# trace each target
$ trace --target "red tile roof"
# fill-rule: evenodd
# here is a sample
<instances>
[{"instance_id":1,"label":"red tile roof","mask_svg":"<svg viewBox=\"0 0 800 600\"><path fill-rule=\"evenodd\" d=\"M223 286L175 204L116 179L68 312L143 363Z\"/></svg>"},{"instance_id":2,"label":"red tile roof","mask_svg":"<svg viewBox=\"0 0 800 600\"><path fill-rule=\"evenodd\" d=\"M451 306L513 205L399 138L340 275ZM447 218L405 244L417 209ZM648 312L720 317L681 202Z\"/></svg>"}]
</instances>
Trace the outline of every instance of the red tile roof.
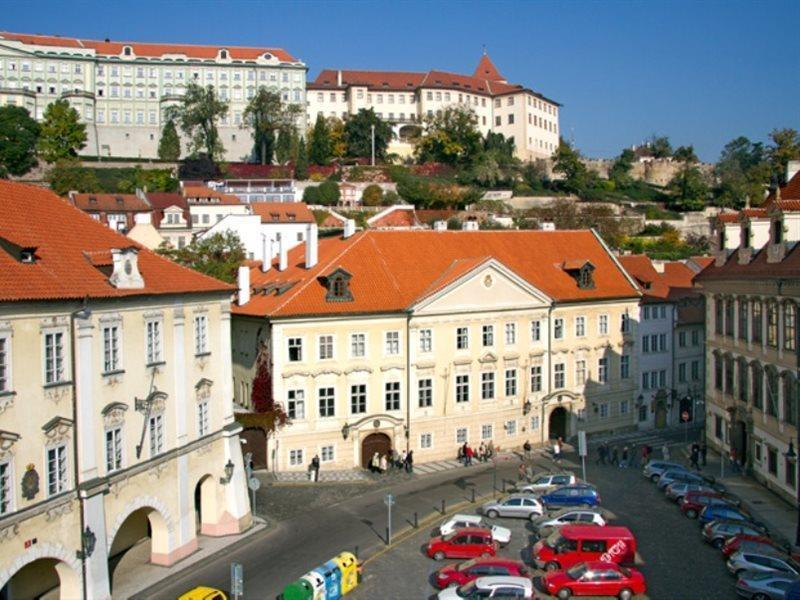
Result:
<instances>
[{"instance_id":1,"label":"red tile roof","mask_svg":"<svg viewBox=\"0 0 800 600\"><path fill-rule=\"evenodd\" d=\"M238 205L243 203L236 195L230 194L225 194L204 186L184 186L183 191L183 196L188 200L189 204L204 204L201 202L196 202L195 199L204 198L211 198L218 201L208 204L225 205Z\"/></svg>"},{"instance_id":2,"label":"red tile roof","mask_svg":"<svg viewBox=\"0 0 800 600\"><path fill-rule=\"evenodd\" d=\"M344 240L340 237L320 239L318 264L311 269L305 269L305 248L302 244L289 251L289 269L280 272L275 268L263 273L258 269L251 270L251 284L256 288L266 285L292 285L281 295L255 293L246 305L234 309L238 313L256 316L284 317L306 315L377 313L404 311L437 288L437 284L489 258L494 258L533 286L558 301L588 301L617 298L639 298L639 293L596 235L590 231L485 231L473 232L389 231L367 230ZM354 298L353 302L325 302L324 277L337 268L342 268L352 275L350 286ZM580 289L574 277L562 269L563 261L577 258L590 260L595 267L593 289Z\"/></svg>"},{"instance_id":3,"label":"red tile roof","mask_svg":"<svg viewBox=\"0 0 800 600\"><path fill-rule=\"evenodd\" d=\"M0 32L0 38L20 42L24 44L34 45L92 49L99 55L117 56L121 55L125 46L130 46L135 56L160 57L165 55L182 54L190 58L203 59L214 59L218 57L220 50L227 50L231 59L236 60L254 60L266 53L273 55L282 62L297 62L297 59L281 48L264 48L215 45L168 44L131 42L102 41L43 35Z\"/></svg>"},{"instance_id":4,"label":"red tile roof","mask_svg":"<svg viewBox=\"0 0 800 600\"><path fill-rule=\"evenodd\" d=\"M800 172L798 172L788 181L786 185L780 188L780 202L782 203L791 200L800 200ZM767 207L774 203L777 199L775 192L773 191L768 196L761 207ZM787 209L790 210L798 210L797 208Z\"/></svg>"},{"instance_id":5,"label":"red tile roof","mask_svg":"<svg viewBox=\"0 0 800 600\"><path fill-rule=\"evenodd\" d=\"M654 302L675 301L688 295L697 295L698 291L694 289L692 281L695 274L686 264L680 261L663 262L663 271L657 270L648 256L642 254L620 256L619 261L632 277L637 281L642 292L644 302Z\"/></svg>"},{"instance_id":6,"label":"red tile roof","mask_svg":"<svg viewBox=\"0 0 800 600\"><path fill-rule=\"evenodd\" d=\"M413 207L390 207L368 219L367 223L370 228L380 229L383 228L406 228L419 227L420 224L417 218Z\"/></svg>"},{"instance_id":7,"label":"red tile roof","mask_svg":"<svg viewBox=\"0 0 800 600\"><path fill-rule=\"evenodd\" d=\"M313 214L305 203L286 203L256 202L249 205L254 215L260 215L262 223L273 223L277 222L284 223L314 223L315 219Z\"/></svg>"},{"instance_id":8,"label":"red tile roof","mask_svg":"<svg viewBox=\"0 0 800 600\"><path fill-rule=\"evenodd\" d=\"M230 292L233 288L227 284L176 264L134 243L128 238L99 223L67 201L42 188L0 180L0 301L47 300L118 297L141 295L179 294L213 292ZM98 263L108 264L109 252L112 248L127 248L132 246L139 249L138 265L146 286L141 289L117 289L109 283L107 275L97 268ZM8 250L14 247L36 248L37 260L32 264L22 263Z\"/></svg>"},{"instance_id":9,"label":"red tile roof","mask_svg":"<svg viewBox=\"0 0 800 600\"><path fill-rule=\"evenodd\" d=\"M84 211L90 212L94 211L111 212L147 212L152 209L148 202L140 198L135 194L82 193L70 194L69 199L76 207Z\"/></svg>"},{"instance_id":10,"label":"red tile roof","mask_svg":"<svg viewBox=\"0 0 800 600\"><path fill-rule=\"evenodd\" d=\"M723 212L716 215L716 221L723 223L737 223L745 216L751 219L754 218L768 218L767 210L762 207L760 208L748 208L735 212Z\"/></svg>"},{"instance_id":11,"label":"red tile roof","mask_svg":"<svg viewBox=\"0 0 800 600\"><path fill-rule=\"evenodd\" d=\"M800 278L800 244L795 244L782 261L775 263L767 263L767 253L766 246L754 254L750 263L746 264L739 264L738 254L740 249L734 250L722 266L711 265L695 276L695 281L701 284L706 281L725 280L769 280L779 278Z\"/></svg>"},{"instance_id":12,"label":"red tile roof","mask_svg":"<svg viewBox=\"0 0 800 600\"><path fill-rule=\"evenodd\" d=\"M502 76L489 57L484 52L473 74L473 77L485 79L492 81L501 82L505 83L505 77Z\"/></svg>"},{"instance_id":13,"label":"red tile roof","mask_svg":"<svg viewBox=\"0 0 800 600\"><path fill-rule=\"evenodd\" d=\"M187 224L187 227L191 226L191 219L188 202L184 197L177 193L157 192L147 192L146 197L153 208L152 223L155 228L159 228L164 215L164 210L173 206L183 209L183 217Z\"/></svg>"}]
</instances>

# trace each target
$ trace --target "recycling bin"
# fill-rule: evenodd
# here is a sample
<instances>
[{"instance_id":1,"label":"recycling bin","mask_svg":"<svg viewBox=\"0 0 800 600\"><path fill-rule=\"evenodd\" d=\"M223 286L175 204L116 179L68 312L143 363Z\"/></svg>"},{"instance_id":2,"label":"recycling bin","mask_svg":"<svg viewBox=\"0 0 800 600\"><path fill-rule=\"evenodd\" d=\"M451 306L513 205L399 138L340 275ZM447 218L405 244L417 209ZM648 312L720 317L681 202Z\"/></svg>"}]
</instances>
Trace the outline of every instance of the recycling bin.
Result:
<instances>
[{"instance_id":1,"label":"recycling bin","mask_svg":"<svg viewBox=\"0 0 800 600\"><path fill-rule=\"evenodd\" d=\"M344 595L348 593L358 585L358 568L356 556L349 552L343 552L332 559L339 567L341 574L341 594Z\"/></svg>"},{"instance_id":2,"label":"recycling bin","mask_svg":"<svg viewBox=\"0 0 800 600\"><path fill-rule=\"evenodd\" d=\"M303 576L301 579L307 581L311 586L313 595L310 597L314 600L325 600L326 596L326 589L325 580L319 573L312 571Z\"/></svg>"},{"instance_id":3,"label":"recycling bin","mask_svg":"<svg viewBox=\"0 0 800 600\"><path fill-rule=\"evenodd\" d=\"M313 570L323 578L325 583L325 600L338 600L341 596L341 572L337 564L331 560Z\"/></svg>"},{"instance_id":4,"label":"recycling bin","mask_svg":"<svg viewBox=\"0 0 800 600\"><path fill-rule=\"evenodd\" d=\"M304 579L299 579L287 585L284 589L281 596L282 600L314 600L314 591L310 582Z\"/></svg>"}]
</instances>

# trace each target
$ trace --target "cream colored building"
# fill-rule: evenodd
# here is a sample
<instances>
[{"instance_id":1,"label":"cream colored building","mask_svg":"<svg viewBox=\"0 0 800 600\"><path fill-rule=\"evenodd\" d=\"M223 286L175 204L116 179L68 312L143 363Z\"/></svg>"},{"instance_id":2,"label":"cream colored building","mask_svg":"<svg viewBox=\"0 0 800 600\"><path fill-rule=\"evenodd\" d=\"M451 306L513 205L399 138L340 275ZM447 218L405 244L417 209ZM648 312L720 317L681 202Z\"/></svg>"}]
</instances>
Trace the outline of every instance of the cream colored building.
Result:
<instances>
[{"instance_id":1,"label":"cream colored building","mask_svg":"<svg viewBox=\"0 0 800 600\"><path fill-rule=\"evenodd\" d=\"M269 451L269 467L280 471L305 469L314 455L319 455L323 468L345 469L361 466L377 451L412 449L418 462L454 458L459 445L493 442L495 448L519 447L527 440L540 445L555 437L573 438L579 429L591 432L633 428L637 369L633 347L639 291L594 232L510 232L382 231L370 230L345 237L321 239L318 248L305 244L290 252L285 270L277 264L242 270L233 326L234 387L237 403L249 407L258 354L268 361L272 396L287 412L292 422L280 431Z\"/></svg>"},{"instance_id":2,"label":"cream colored building","mask_svg":"<svg viewBox=\"0 0 800 600\"><path fill-rule=\"evenodd\" d=\"M449 106L459 105L470 108L476 114L478 127L482 134L495 132L514 139L517 157L526 160L550 157L559 144L559 116L560 104L538 92L521 85L508 83L485 53L471 76L432 70L427 72L363 71L324 69L307 87L307 119L310 124L320 115L345 119L363 109L373 109L378 116L392 125L395 137L388 151L408 156L413 150L412 141L425 117L440 113Z\"/></svg>"},{"instance_id":3,"label":"cream colored building","mask_svg":"<svg viewBox=\"0 0 800 600\"><path fill-rule=\"evenodd\" d=\"M109 599L112 591L111 567L133 545L148 544L150 563L170 566L198 549L200 535L230 535L248 528L251 522L237 425L233 420L230 351L230 289L228 285L173 264L149 251L132 247L128 239L92 219L53 194L39 188L0 182L0 504L0 598L29 598L58 589L59 598Z\"/></svg>"},{"instance_id":4,"label":"cream colored building","mask_svg":"<svg viewBox=\"0 0 800 600\"><path fill-rule=\"evenodd\" d=\"M229 103L229 112L218 124L221 140L226 150L225 160L235 161L251 155L253 142L250 131L241 128L242 116L248 102L260 86L280 93L284 102L305 106L306 65L282 49L191 45L87 40L67 37L0 32L0 105L24 106L36 120L41 120L47 105L64 97L76 109L87 126L88 143L82 151L85 156L155 158L167 108L179 104L189 82L214 86L220 98ZM182 151L187 152L187 139L182 141ZM297 128L304 130L306 125L302 119Z\"/></svg>"}]
</instances>

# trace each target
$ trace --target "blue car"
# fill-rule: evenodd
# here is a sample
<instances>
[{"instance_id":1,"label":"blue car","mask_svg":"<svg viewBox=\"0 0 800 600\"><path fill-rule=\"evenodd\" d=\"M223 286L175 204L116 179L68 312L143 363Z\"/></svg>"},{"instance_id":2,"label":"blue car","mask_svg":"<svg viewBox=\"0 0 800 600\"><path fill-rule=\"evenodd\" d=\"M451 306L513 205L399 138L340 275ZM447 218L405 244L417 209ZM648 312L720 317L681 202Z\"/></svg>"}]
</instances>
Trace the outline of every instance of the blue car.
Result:
<instances>
[{"instance_id":1,"label":"blue car","mask_svg":"<svg viewBox=\"0 0 800 600\"><path fill-rule=\"evenodd\" d=\"M750 522L762 528L763 525L752 520L752 518L737 508L728 505L715 503L707 505L701 512L698 519L701 526L713 521L723 520L730 521L741 521Z\"/></svg>"},{"instance_id":2,"label":"blue car","mask_svg":"<svg viewBox=\"0 0 800 600\"><path fill-rule=\"evenodd\" d=\"M593 487L578 484L580 485L574 485L564 486L540 497L540 500L544 503L547 508L566 507L580 506L587 507L598 506L600 503L600 497L597 491Z\"/></svg>"}]
</instances>

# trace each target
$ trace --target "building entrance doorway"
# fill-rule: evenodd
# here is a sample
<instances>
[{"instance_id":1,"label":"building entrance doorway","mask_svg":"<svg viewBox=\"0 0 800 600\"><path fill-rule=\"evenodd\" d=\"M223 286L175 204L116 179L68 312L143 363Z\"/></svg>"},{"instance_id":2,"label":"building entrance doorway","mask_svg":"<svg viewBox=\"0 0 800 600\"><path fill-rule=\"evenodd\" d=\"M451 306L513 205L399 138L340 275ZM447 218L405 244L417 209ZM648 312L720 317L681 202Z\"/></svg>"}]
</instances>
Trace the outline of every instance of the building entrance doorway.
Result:
<instances>
[{"instance_id":1,"label":"building entrance doorway","mask_svg":"<svg viewBox=\"0 0 800 600\"><path fill-rule=\"evenodd\" d=\"M549 420L549 435L550 439L562 438L562 440L567 439L569 432L569 415L567 411L564 407L557 407L550 413Z\"/></svg>"},{"instance_id":2,"label":"building entrance doorway","mask_svg":"<svg viewBox=\"0 0 800 600\"><path fill-rule=\"evenodd\" d=\"M736 457L742 466L746 466L748 458L747 454L748 444L747 424L741 420L735 422L733 430L733 437L732 444L736 451Z\"/></svg>"},{"instance_id":3,"label":"building entrance doorway","mask_svg":"<svg viewBox=\"0 0 800 600\"><path fill-rule=\"evenodd\" d=\"M388 435L381 433L372 433L364 438L362 442L361 455L361 467L368 469L372 458L376 452L381 456L386 455L391 448L391 441Z\"/></svg>"}]
</instances>

